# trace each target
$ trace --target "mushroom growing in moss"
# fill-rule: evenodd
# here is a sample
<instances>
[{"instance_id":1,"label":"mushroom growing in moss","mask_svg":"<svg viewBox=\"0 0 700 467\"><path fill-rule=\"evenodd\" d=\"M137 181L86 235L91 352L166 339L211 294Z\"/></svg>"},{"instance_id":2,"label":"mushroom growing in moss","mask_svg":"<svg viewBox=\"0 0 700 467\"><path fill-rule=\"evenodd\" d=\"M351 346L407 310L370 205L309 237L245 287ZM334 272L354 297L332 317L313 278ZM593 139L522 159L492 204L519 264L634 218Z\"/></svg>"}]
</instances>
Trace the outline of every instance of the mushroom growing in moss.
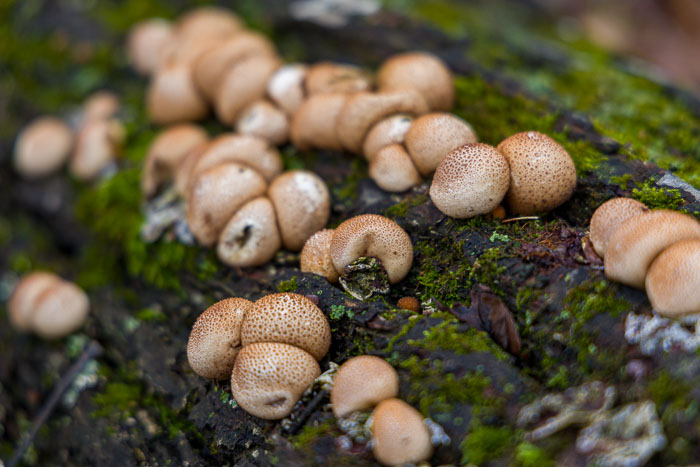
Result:
<instances>
[{"instance_id":1,"label":"mushroom growing in moss","mask_svg":"<svg viewBox=\"0 0 700 467\"><path fill-rule=\"evenodd\" d=\"M400 399L391 398L383 401L376 407L372 414L372 451L377 460L385 465L394 465L415 464L426 461L432 456L433 450L430 433L424 422L421 414L415 409Z\"/></svg>"},{"instance_id":2,"label":"mushroom growing in moss","mask_svg":"<svg viewBox=\"0 0 700 467\"><path fill-rule=\"evenodd\" d=\"M610 236L617 227L626 220L635 216L649 211L647 207L642 203L631 198L620 197L611 199L599 206L593 214L590 222L589 237L597 254L602 258L604 258Z\"/></svg>"},{"instance_id":3,"label":"mushroom growing in moss","mask_svg":"<svg viewBox=\"0 0 700 467\"><path fill-rule=\"evenodd\" d=\"M384 400L398 396L399 378L395 369L382 358L368 355L361 355L350 359L340 366L335 376L332 390L330 395L333 413L338 418L344 417L357 410L370 408Z\"/></svg>"},{"instance_id":4,"label":"mushroom growing in moss","mask_svg":"<svg viewBox=\"0 0 700 467\"><path fill-rule=\"evenodd\" d=\"M650 301L653 307L660 315L673 317L687 314L700 313L700 237L695 239L680 241L668 247L656 257L649 268L645 280L645 287Z\"/></svg>"}]
</instances>

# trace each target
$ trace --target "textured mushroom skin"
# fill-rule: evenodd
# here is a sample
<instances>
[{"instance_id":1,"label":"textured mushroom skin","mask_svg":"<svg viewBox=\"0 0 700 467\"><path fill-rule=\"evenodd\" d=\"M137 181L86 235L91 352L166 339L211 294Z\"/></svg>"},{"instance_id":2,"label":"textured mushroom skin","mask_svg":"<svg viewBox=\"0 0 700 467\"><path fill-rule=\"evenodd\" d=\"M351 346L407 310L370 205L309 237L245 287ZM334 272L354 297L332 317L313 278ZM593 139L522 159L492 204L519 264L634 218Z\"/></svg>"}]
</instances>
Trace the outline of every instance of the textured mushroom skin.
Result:
<instances>
[{"instance_id":1,"label":"textured mushroom skin","mask_svg":"<svg viewBox=\"0 0 700 467\"><path fill-rule=\"evenodd\" d=\"M262 265L272 259L281 246L281 241L276 219L274 207L268 198L262 197L250 201L241 207L226 225L220 235L217 247L217 255L222 262L230 266L246 267Z\"/></svg>"},{"instance_id":2,"label":"textured mushroom skin","mask_svg":"<svg viewBox=\"0 0 700 467\"><path fill-rule=\"evenodd\" d=\"M60 169L68 158L74 141L73 135L69 127L62 121L54 117L40 117L31 122L19 135L15 144L13 161L16 169L23 177L31 178L44 176Z\"/></svg>"},{"instance_id":3,"label":"textured mushroom skin","mask_svg":"<svg viewBox=\"0 0 700 467\"><path fill-rule=\"evenodd\" d=\"M415 464L427 460L432 456L433 448L429 431L425 425L422 415L411 406L399 399L387 399L380 403L372 413L373 420L371 428L373 443L372 451L377 460L385 465L403 465L409 463Z\"/></svg>"},{"instance_id":4,"label":"textured mushroom skin","mask_svg":"<svg viewBox=\"0 0 700 467\"><path fill-rule=\"evenodd\" d=\"M20 331L27 332L31 330L31 317L35 310L36 301L41 294L50 287L61 281L60 277L54 274L46 272L33 272L23 277L13 291L8 303L8 313L11 324Z\"/></svg>"},{"instance_id":5,"label":"textured mushroom skin","mask_svg":"<svg viewBox=\"0 0 700 467\"><path fill-rule=\"evenodd\" d=\"M307 272L323 276L330 282L335 284L338 280L338 274L333 265L330 253L330 245L334 230L332 229L323 229L313 234L305 243L301 253L300 264L300 271Z\"/></svg>"},{"instance_id":6,"label":"textured mushroom skin","mask_svg":"<svg viewBox=\"0 0 700 467\"><path fill-rule=\"evenodd\" d=\"M593 214L590 222L589 237L597 254L602 258L604 258L610 237L615 229L624 221L636 215L648 212L648 208L642 203L631 198L625 198L621 197L611 199L599 206Z\"/></svg>"},{"instance_id":7,"label":"textured mushroom skin","mask_svg":"<svg viewBox=\"0 0 700 467\"><path fill-rule=\"evenodd\" d=\"M319 365L312 355L297 347L288 344L267 342L247 345L240 351L234 365L231 377L231 388L234 399L248 413L263 419L280 419L286 417L304 392L321 373Z\"/></svg>"},{"instance_id":8,"label":"textured mushroom skin","mask_svg":"<svg viewBox=\"0 0 700 467\"><path fill-rule=\"evenodd\" d=\"M360 257L369 256L378 258L387 272L390 283L396 283L403 279L409 272L413 259L413 249L411 241L407 233L395 222L382 216L370 214L354 217L344 222L335 230L331 242L331 258L337 271L341 274L345 267Z\"/></svg>"},{"instance_id":9,"label":"textured mushroom skin","mask_svg":"<svg viewBox=\"0 0 700 467\"><path fill-rule=\"evenodd\" d=\"M655 311L664 316L675 316L693 313L700 313L700 239L694 239L677 242L667 248L653 261L646 275L645 286L648 297Z\"/></svg>"},{"instance_id":10,"label":"textured mushroom skin","mask_svg":"<svg viewBox=\"0 0 700 467\"><path fill-rule=\"evenodd\" d=\"M89 310L89 300L84 291L71 282L60 280L43 291L36 300L34 312L31 316L31 329L43 338L48 339L62 338L77 330L85 323Z\"/></svg>"},{"instance_id":11,"label":"textured mushroom skin","mask_svg":"<svg viewBox=\"0 0 700 467\"><path fill-rule=\"evenodd\" d=\"M230 377L236 357L241 348L241 326L246 313L254 305L250 301L240 298L230 298L219 301L208 308L197 318L192 328L187 345L187 358L192 369L202 377L215 380L224 380Z\"/></svg>"},{"instance_id":12,"label":"textured mushroom skin","mask_svg":"<svg viewBox=\"0 0 700 467\"><path fill-rule=\"evenodd\" d=\"M324 313L310 300L302 295L291 293L278 293L265 296L256 301L244 320L241 333L242 342L244 346L261 342L277 342L296 346L312 355L315 359L320 360L329 350L331 338L330 327Z\"/></svg>"},{"instance_id":13,"label":"textured mushroom skin","mask_svg":"<svg viewBox=\"0 0 700 467\"><path fill-rule=\"evenodd\" d=\"M401 192L406 190L421 183L422 179L411 158L401 144L391 144L378 151L369 164L369 175L379 187L386 191L393 192Z\"/></svg>"},{"instance_id":14,"label":"textured mushroom skin","mask_svg":"<svg viewBox=\"0 0 700 467\"><path fill-rule=\"evenodd\" d=\"M383 359L375 356L363 355L352 358L341 365L336 374L333 387L330 396L333 412L336 418L344 417L355 411L370 408L382 401L397 396L399 387L399 378L395 369Z\"/></svg>"}]
</instances>

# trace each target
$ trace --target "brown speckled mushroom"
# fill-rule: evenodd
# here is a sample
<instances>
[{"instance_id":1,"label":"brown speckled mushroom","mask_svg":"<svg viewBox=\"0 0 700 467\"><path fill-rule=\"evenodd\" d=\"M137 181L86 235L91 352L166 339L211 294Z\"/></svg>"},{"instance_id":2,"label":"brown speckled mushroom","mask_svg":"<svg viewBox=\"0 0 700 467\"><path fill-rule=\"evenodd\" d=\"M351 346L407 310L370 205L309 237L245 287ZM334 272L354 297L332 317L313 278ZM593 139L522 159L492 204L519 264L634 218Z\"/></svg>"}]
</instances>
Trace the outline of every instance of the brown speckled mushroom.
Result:
<instances>
[{"instance_id":1,"label":"brown speckled mushroom","mask_svg":"<svg viewBox=\"0 0 700 467\"><path fill-rule=\"evenodd\" d=\"M609 279L638 288L644 288L645 278L648 269L655 257L670 245L679 241L700 238L700 223L691 216L670 210L655 210L647 213L643 213L628 219L619 225L610 236L604 260L605 274Z\"/></svg>"},{"instance_id":2,"label":"brown speckled mushroom","mask_svg":"<svg viewBox=\"0 0 700 467\"><path fill-rule=\"evenodd\" d=\"M591 218L589 232L589 237L596 252L601 258L604 258L610 236L615 229L624 221L632 217L649 211L647 207L642 203L631 198L620 197L608 200L598 207Z\"/></svg>"},{"instance_id":3,"label":"brown speckled mushroom","mask_svg":"<svg viewBox=\"0 0 700 467\"><path fill-rule=\"evenodd\" d=\"M655 311L664 316L673 317L696 313L700 313L700 239L681 241L673 244L660 253L652 263L646 275L645 286L648 297Z\"/></svg>"},{"instance_id":4,"label":"brown speckled mushroom","mask_svg":"<svg viewBox=\"0 0 700 467\"><path fill-rule=\"evenodd\" d=\"M331 242L330 254L336 270L341 273L347 265L361 257L375 257L381 261L391 283L396 283L402 280L409 272L413 259L413 250L411 241L407 233L395 222L383 216L372 214L365 214L348 219L335 229Z\"/></svg>"},{"instance_id":5,"label":"brown speckled mushroom","mask_svg":"<svg viewBox=\"0 0 700 467\"><path fill-rule=\"evenodd\" d=\"M393 398L382 401L375 409L372 414L373 421L371 427L373 445L372 450L374 455L379 462L385 465L393 465L416 464L426 461L432 456L433 450L430 433L424 422L422 415L415 409L400 399Z\"/></svg>"},{"instance_id":6,"label":"brown speckled mushroom","mask_svg":"<svg viewBox=\"0 0 700 467\"><path fill-rule=\"evenodd\" d=\"M516 134L502 141L497 148L506 158L510 167L511 184L506 198L510 212L525 215L552 210L567 201L573 193L576 186L576 169L568 152L559 144L547 135L534 131L529 131Z\"/></svg>"},{"instance_id":7,"label":"brown speckled mushroom","mask_svg":"<svg viewBox=\"0 0 700 467\"><path fill-rule=\"evenodd\" d=\"M198 90L193 80L190 65L173 62L164 65L158 69L149 86L146 97L149 119L156 124L168 124L198 120L206 116L208 112L208 105Z\"/></svg>"},{"instance_id":8,"label":"brown speckled mushroom","mask_svg":"<svg viewBox=\"0 0 700 467\"><path fill-rule=\"evenodd\" d=\"M293 115L303 102L305 97L304 83L307 69L306 65L296 64L286 64L280 67L270 78L267 85L267 95L280 109L289 115Z\"/></svg>"},{"instance_id":9,"label":"brown speckled mushroom","mask_svg":"<svg viewBox=\"0 0 700 467\"><path fill-rule=\"evenodd\" d=\"M275 179L271 184L268 190L268 194L275 208L283 243L285 248L294 251L300 250L308 238L314 233L324 228L330 215L330 194L326 185L317 175L312 172L301 170L294 170L286 172Z\"/></svg>"},{"instance_id":10,"label":"brown speckled mushroom","mask_svg":"<svg viewBox=\"0 0 700 467\"><path fill-rule=\"evenodd\" d=\"M236 211L248 201L264 194L266 190L267 185L263 177L255 170L237 163L225 163L211 168L202 172L193 180L188 198L187 221L190 229L199 243L205 246L211 246L216 242L221 232Z\"/></svg>"},{"instance_id":11,"label":"brown speckled mushroom","mask_svg":"<svg viewBox=\"0 0 700 467\"><path fill-rule=\"evenodd\" d=\"M120 109L121 105L120 99L117 95L110 91L103 90L94 93L87 98L83 105L81 119L81 123L84 124L91 120L103 120L116 116Z\"/></svg>"},{"instance_id":12,"label":"brown speckled mushroom","mask_svg":"<svg viewBox=\"0 0 700 467\"><path fill-rule=\"evenodd\" d=\"M94 180L105 167L115 160L125 137L125 130L121 123L115 119L109 120L92 120L85 123L77 134L75 149L69 167L72 174L77 178L83 180Z\"/></svg>"},{"instance_id":13,"label":"brown speckled mushroom","mask_svg":"<svg viewBox=\"0 0 700 467\"><path fill-rule=\"evenodd\" d=\"M222 230L217 245L217 255L224 264L241 267L262 265L272 259L281 246L281 241L274 208L270 200L265 197L260 197L248 202L240 208Z\"/></svg>"},{"instance_id":14,"label":"brown speckled mushroom","mask_svg":"<svg viewBox=\"0 0 700 467\"><path fill-rule=\"evenodd\" d=\"M336 121L348 97L346 94L317 94L306 99L294 114L290 126L290 137L292 144L301 150L308 150L312 148L331 150L342 150L343 148L336 131Z\"/></svg>"},{"instance_id":15,"label":"brown speckled mushroom","mask_svg":"<svg viewBox=\"0 0 700 467\"><path fill-rule=\"evenodd\" d=\"M504 156L493 147L482 143L463 145L455 149L446 156L437 168L430 190L430 197L440 211L451 217L460 218L467 218L491 212L500 204L508 189L510 181L508 164Z\"/></svg>"},{"instance_id":16,"label":"brown speckled mushroom","mask_svg":"<svg viewBox=\"0 0 700 467\"><path fill-rule=\"evenodd\" d=\"M169 44L173 42L174 38L174 33L171 23L165 19L153 18L136 23L130 30L127 41L127 53L130 63L137 72L143 75L149 75L155 72L162 63L164 56L164 52Z\"/></svg>"},{"instance_id":17,"label":"brown speckled mushroom","mask_svg":"<svg viewBox=\"0 0 700 467\"><path fill-rule=\"evenodd\" d=\"M366 159L371 162L380 149L392 144L402 144L406 134L411 126L413 120L411 116L404 114L397 114L384 119L375 124L370 130L365 138L363 145L363 154Z\"/></svg>"},{"instance_id":18,"label":"brown speckled mushroom","mask_svg":"<svg viewBox=\"0 0 700 467\"><path fill-rule=\"evenodd\" d=\"M67 160L73 146L74 138L71 129L60 119L48 116L44 116L34 120L21 131L15 143L13 164L16 170L23 178L36 178L48 175L60 169Z\"/></svg>"},{"instance_id":19,"label":"brown speckled mushroom","mask_svg":"<svg viewBox=\"0 0 700 467\"><path fill-rule=\"evenodd\" d=\"M462 119L454 115L446 113L430 113L419 117L412 124L405 136L405 146L419 172L425 177L434 171L446 155L456 148L468 144L472 144L478 141L476 134L470 125Z\"/></svg>"},{"instance_id":20,"label":"brown speckled mushroom","mask_svg":"<svg viewBox=\"0 0 700 467\"><path fill-rule=\"evenodd\" d=\"M410 52L394 56L385 61L378 73L377 80L378 87L381 91L402 88L414 88L422 94L431 110L449 111L453 107L455 93L454 88L452 74L448 67L436 56L422 52Z\"/></svg>"},{"instance_id":21,"label":"brown speckled mushroom","mask_svg":"<svg viewBox=\"0 0 700 467\"><path fill-rule=\"evenodd\" d=\"M323 276L330 282L335 284L338 280L338 273L333 265L330 255L330 244L334 229L323 229L313 234L305 243L301 253L300 264L300 268L302 272L309 272Z\"/></svg>"},{"instance_id":22,"label":"brown speckled mushroom","mask_svg":"<svg viewBox=\"0 0 700 467\"><path fill-rule=\"evenodd\" d=\"M361 355L350 359L341 365L336 373L330 397L333 413L336 418L344 417L355 411L370 408L386 399L397 397L399 386L399 378L395 369L382 358L368 355Z\"/></svg>"},{"instance_id":23,"label":"brown speckled mushroom","mask_svg":"<svg viewBox=\"0 0 700 467\"><path fill-rule=\"evenodd\" d=\"M221 380L230 378L236 357L241 349L241 326L245 315L252 306L252 302L242 298L227 298L216 303L209 307L199 316L192 327L187 346L187 357L191 368L202 377L214 380Z\"/></svg>"},{"instance_id":24,"label":"brown speckled mushroom","mask_svg":"<svg viewBox=\"0 0 700 467\"><path fill-rule=\"evenodd\" d=\"M262 100L258 100L246 107L239 115L236 120L234 128L238 133L246 135L255 136L265 140L276 146L283 144L288 140L289 132L289 123L286 114L277 107L268 101Z\"/></svg>"},{"instance_id":25,"label":"brown speckled mushroom","mask_svg":"<svg viewBox=\"0 0 700 467\"><path fill-rule=\"evenodd\" d=\"M349 94L362 91L367 91L371 89L372 83L366 71L358 67L351 65L328 62L320 62L309 67L305 81L306 91L308 95L322 94L327 93L336 93Z\"/></svg>"},{"instance_id":26,"label":"brown speckled mushroom","mask_svg":"<svg viewBox=\"0 0 700 467\"><path fill-rule=\"evenodd\" d=\"M31 317L35 309L37 298L48 288L61 281L60 277L52 273L46 272L33 272L23 277L15 287L8 301L8 315L11 323L17 330L28 333L31 329Z\"/></svg>"},{"instance_id":27,"label":"brown speckled mushroom","mask_svg":"<svg viewBox=\"0 0 700 467\"><path fill-rule=\"evenodd\" d=\"M369 164L369 175L379 187L386 191L393 192L401 192L421 183L422 179L411 158L402 145L398 144L392 144L379 150Z\"/></svg>"},{"instance_id":28,"label":"brown speckled mushroom","mask_svg":"<svg viewBox=\"0 0 700 467\"><path fill-rule=\"evenodd\" d=\"M312 355L297 347L282 343L264 342L245 346L239 353L234 365L231 377L231 388L234 399L246 412L263 419L281 419L290 414L294 406L305 391L321 373L319 365Z\"/></svg>"},{"instance_id":29,"label":"brown speckled mushroom","mask_svg":"<svg viewBox=\"0 0 700 467\"><path fill-rule=\"evenodd\" d=\"M325 356L330 346L331 338L330 326L324 314L312 301L304 296L293 293L278 293L265 296L255 301L253 307L246 315L241 332L242 344L246 346L261 342L273 342L293 345L307 352L318 361Z\"/></svg>"},{"instance_id":30,"label":"brown speckled mushroom","mask_svg":"<svg viewBox=\"0 0 700 467\"><path fill-rule=\"evenodd\" d=\"M64 337L82 327L87 318L90 305L89 300L85 292L73 283L64 280L60 280L47 287L36 299L33 312L30 319L30 327L36 334L45 339L56 339Z\"/></svg>"}]
</instances>

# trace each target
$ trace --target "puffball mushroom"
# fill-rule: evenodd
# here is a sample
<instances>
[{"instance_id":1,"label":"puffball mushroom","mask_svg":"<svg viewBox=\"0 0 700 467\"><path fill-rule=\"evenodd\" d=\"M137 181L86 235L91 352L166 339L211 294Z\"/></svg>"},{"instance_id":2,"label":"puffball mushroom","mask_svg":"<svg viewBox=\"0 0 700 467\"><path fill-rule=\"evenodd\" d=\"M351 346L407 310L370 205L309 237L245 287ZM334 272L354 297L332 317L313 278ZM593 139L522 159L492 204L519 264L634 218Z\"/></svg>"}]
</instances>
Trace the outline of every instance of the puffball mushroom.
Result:
<instances>
[{"instance_id":1,"label":"puffball mushroom","mask_svg":"<svg viewBox=\"0 0 700 467\"><path fill-rule=\"evenodd\" d=\"M362 355L350 359L341 365L336 373L330 397L333 413L336 418L344 417L355 411L370 408L386 399L394 398L398 395L399 385L399 378L395 369L381 357Z\"/></svg>"},{"instance_id":2,"label":"puffball mushroom","mask_svg":"<svg viewBox=\"0 0 700 467\"><path fill-rule=\"evenodd\" d=\"M559 144L547 135L534 131L529 131L513 135L501 142L496 149L506 157L510 168L511 183L506 198L510 211L524 215L552 210L562 204L570 198L576 186L576 169L568 152Z\"/></svg>"},{"instance_id":3,"label":"puffball mushroom","mask_svg":"<svg viewBox=\"0 0 700 467\"><path fill-rule=\"evenodd\" d=\"M290 139L293 145L302 150L308 150L312 148L331 150L342 150L343 148L336 131L336 121L347 100L348 95L335 93L337 94L319 94L308 97L299 107L293 116L290 126Z\"/></svg>"},{"instance_id":4,"label":"puffball mushroom","mask_svg":"<svg viewBox=\"0 0 700 467\"><path fill-rule=\"evenodd\" d=\"M378 72L377 83L380 91L401 88L412 88L417 90L422 94L431 110L448 111L453 107L455 93L453 82L452 73L442 60L432 54L421 52L410 52L393 56L384 62Z\"/></svg>"},{"instance_id":5,"label":"puffball mushroom","mask_svg":"<svg viewBox=\"0 0 700 467\"><path fill-rule=\"evenodd\" d=\"M335 230L331 240L330 251L331 259L336 270L341 274L346 266L361 257L374 257L380 260L387 273L390 283L396 283L402 280L408 273L411 267L413 259L413 250L411 241L407 233L395 222L383 216L372 214L365 214L348 219L339 225Z\"/></svg>"},{"instance_id":6,"label":"puffball mushroom","mask_svg":"<svg viewBox=\"0 0 700 467\"><path fill-rule=\"evenodd\" d=\"M21 131L15 143L14 154L14 167L23 178L36 178L48 175L60 169L67 160L73 145L74 140L72 131L64 122L57 118L48 116L43 116L34 120Z\"/></svg>"},{"instance_id":7,"label":"puffball mushroom","mask_svg":"<svg viewBox=\"0 0 700 467\"><path fill-rule=\"evenodd\" d=\"M241 325L246 314L252 307L253 303L243 298L230 298L219 301L208 308L197 318L192 328L187 345L187 357L191 368L202 377L214 380L222 380L230 377L236 357L241 349Z\"/></svg>"},{"instance_id":8,"label":"puffball mushroom","mask_svg":"<svg viewBox=\"0 0 700 467\"><path fill-rule=\"evenodd\" d=\"M440 211L451 217L458 218L467 218L493 211L500 203L508 190L510 182L508 163L503 155L493 147L482 143L460 146L447 154L437 168L430 190L430 197Z\"/></svg>"},{"instance_id":9,"label":"puffball mushroom","mask_svg":"<svg viewBox=\"0 0 700 467\"><path fill-rule=\"evenodd\" d=\"M180 16L175 25L175 31L178 36L185 37L195 37L203 35L209 35L226 36L240 31L244 27L242 21L233 13L229 10L224 8L212 6L206 6L192 9Z\"/></svg>"},{"instance_id":10,"label":"puffball mushroom","mask_svg":"<svg viewBox=\"0 0 700 467\"><path fill-rule=\"evenodd\" d=\"M235 129L239 134L255 136L270 142L273 145L280 145L284 143L288 140L289 132L289 125L287 117L285 113L268 101L262 100L258 100L246 107L238 116L235 123Z\"/></svg>"},{"instance_id":11,"label":"puffball mushroom","mask_svg":"<svg viewBox=\"0 0 700 467\"><path fill-rule=\"evenodd\" d=\"M351 94L357 92L370 90L372 86L371 80L365 71L358 67L350 65L328 62L320 62L309 67L307 72L305 81L306 91L309 96L318 94L333 93Z\"/></svg>"},{"instance_id":12,"label":"puffball mushroom","mask_svg":"<svg viewBox=\"0 0 700 467\"><path fill-rule=\"evenodd\" d=\"M83 326L89 311L89 300L84 291L71 282L61 280L54 283L47 288L37 297L31 317L31 329L43 339L55 339L65 337Z\"/></svg>"},{"instance_id":13,"label":"puffball mushroom","mask_svg":"<svg viewBox=\"0 0 700 467\"><path fill-rule=\"evenodd\" d=\"M76 178L83 180L94 180L105 167L115 160L125 137L125 131L123 126L116 118L108 120L90 120L83 125L77 135L75 149L71 159L69 169Z\"/></svg>"},{"instance_id":14,"label":"puffball mushroom","mask_svg":"<svg viewBox=\"0 0 700 467\"><path fill-rule=\"evenodd\" d=\"M694 313L700 313L700 239L678 241L660 253L652 263L645 278L645 286L648 297L655 311L663 316L674 317Z\"/></svg>"},{"instance_id":15,"label":"puffball mushroom","mask_svg":"<svg viewBox=\"0 0 700 467\"><path fill-rule=\"evenodd\" d=\"M148 88L146 99L149 118L153 123L165 125L175 123L198 120L206 116L208 112L207 104L195 85L189 65L173 62L160 67L154 76Z\"/></svg>"},{"instance_id":16,"label":"puffball mushroom","mask_svg":"<svg viewBox=\"0 0 700 467\"><path fill-rule=\"evenodd\" d=\"M174 33L170 22L164 19L154 18L136 23L130 30L127 41L127 54L132 67L139 73L143 75L149 75L155 72L161 64L164 57L163 53L166 48L174 39Z\"/></svg>"},{"instance_id":17,"label":"puffball mushroom","mask_svg":"<svg viewBox=\"0 0 700 467\"><path fill-rule=\"evenodd\" d=\"M630 218L650 210L642 203L631 198L618 197L610 199L599 206L593 214L590 222L589 237L596 252L601 258L604 258L609 239L613 232L621 223Z\"/></svg>"},{"instance_id":18,"label":"puffball mushroom","mask_svg":"<svg viewBox=\"0 0 700 467\"><path fill-rule=\"evenodd\" d=\"M228 222L221 232L217 245L217 255L224 264L241 267L262 265L272 259L281 246L281 240L276 218L275 210L270 200L265 197L259 197L248 202L242 206Z\"/></svg>"},{"instance_id":19,"label":"puffball mushroom","mask_svg":"<svg viewBox=\"0 0 700 467\"><path fill-rule=\"evenodd\" d=\"M403 114L399 114L391 116L380 121L373 126L367 134L363 144L363 156L370 162L381 149L392 144L403 144L405 136L412 124L413 120L409 115Z\"/></svg>"},{"instance_id":20,"label":"puffball mushroom","mask_svg":"<svg viewBox=\"0 0 700 467\"><path fill-rule=\"evenodd\" d=\"M113 117L119 112L121 105L119 97L111 91L99 91L94 93L84 102L82 110L81 121L82 125L91 120L104 120Z\"/></svg>"},{"instance_id":21,"label":"puffball mushroom","mask_svg":"<svg viewBox=\"0 0 700 467\"><path fill-rule=\"evenodd\" d=\"M272 342L293 345L303 350L318 360L325 356L330 346L331 336L330 327L324 314L312 301L302 295L291 293L278 293L265 296L256 301L246 315L241 331L243 347L262 342Z\"/></svg>"},{"instance_id":22,"label":"puffball mushroom","mask_svg":"<svg viewBox=\"0 0 700 467\"><path fill-rule=\"evenodd\" d=\"M377 460L384 465L393 465L416 464L427 460L432 456L433 450L430 433L424 422L421 414L408 404L399 399L391 398L381 402L373 411L371 428L372 436L372 451Z\"/></svg>"},{"instance_id":23,"label":"puffball mushroom","mask_svg":"<svg viewBox=\"0 0 700 467\"><path fill-rule=\"evenodd\" d=\"M401 192L421 183L422 179L411 158L402 145L398 144L392 144L379 150L369 164L369 175L379 187L386 191L393 192Z\"/></svg>"},{"instance_id":24,"label":"puffball mushroom","mask_svg":"<svg viewBox=\"0 0 700 467\"><path fill-rule=\"evenodd\" d=\"M304 83L307 71L307 67L302 64L287 64L280 67L270 78L267 85L267 95L279 108L289 115L293 115L303 102L305 97Z\"/></svg>"},{"instance_id":25,"label":"puffball mushroom","mask_svg":"<svg viewBox=\"0 0 700 467\"><path fill-rule=\"evenodd\" d=\"M18 331L27 332L31 331L31 317L34 311L38 297L48 288L61 281L60 277L54 274L47 272L33 272L23 277L15 287L9 299L8 306L8 315L11 323Z\"/></svg>"},{"instance_id":26,"label":"puffball mushroom","mask_svg":"<svg viewBox=\"0 0 700 467\"><path fill-rule=\"evenodd\" d=\"M247 345L240 351L234 365L231 377L231 388L234 399L246 412L263 419L281 419L290 414L294 406L305 391L321 373L320 368L314 357L307 352L295 346L277 342L263 342Z\"/></svg>"},{"instance_id":27,"label":"puffball mushroom","mask_svg":"<svg viewBox=\"0 0 700 467\"><path fill-rule=\"evenodd\" d=\"M302 272L309 272L323 276L331 283L336 283L339 276L333 265L330 253L330 245L334 230L332 229L323 229L313 234L305 243L301 252L300 263L300 268Z\"/></svg>"},{"instance_id":28,"label":"puffball mushroom","mask_svg":"<svg viewBox=\"0 0 700 467\"><path fill-rule=\"evenodd\" d=\"M604 260L605 275L610 279L638 288L644 288L646 274L654 258L666 248L675 243L680 241L700 238L700 224L692 216L669 210L655 210L629 218L618 226L610 236Z\"/></svg>"},{"instance_id":29,"label":"puffball mushroom","mask_svg":"<svg viewBox=\"0 0 700 467\"><path fill-rule=\"evenodd\" d=\"M330 194L324 181L312 172L301 170L291 170L277 177L269 186L268 194L275 208L283 243L286 249L297 251L301 249L308 238L315 232L324 228L330 215Z\"/></svg>"}]
</instances>

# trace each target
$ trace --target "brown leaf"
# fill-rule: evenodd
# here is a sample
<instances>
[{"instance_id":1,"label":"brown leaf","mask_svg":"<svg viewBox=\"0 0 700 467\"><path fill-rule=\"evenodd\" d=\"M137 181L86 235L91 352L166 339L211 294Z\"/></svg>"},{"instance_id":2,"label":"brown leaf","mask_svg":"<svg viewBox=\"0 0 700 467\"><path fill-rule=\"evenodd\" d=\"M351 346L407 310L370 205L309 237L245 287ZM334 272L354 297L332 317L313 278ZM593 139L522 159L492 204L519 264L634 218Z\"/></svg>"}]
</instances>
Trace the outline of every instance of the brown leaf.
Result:
<instances>
[{"instance_id":1,"label":"brown leaf","mask_svg":"<svg viewBox=\"0 0 700 467\"><path fill-rule=\"evenodd\" d=\"M478 312L485 329L498 344L511 354L518 355L521 349L521 343L514 320L511 313L501 299L490 291L485 286L475 287L472 291L472 307L477 306Z\"/></svg>"}]
</instances>

